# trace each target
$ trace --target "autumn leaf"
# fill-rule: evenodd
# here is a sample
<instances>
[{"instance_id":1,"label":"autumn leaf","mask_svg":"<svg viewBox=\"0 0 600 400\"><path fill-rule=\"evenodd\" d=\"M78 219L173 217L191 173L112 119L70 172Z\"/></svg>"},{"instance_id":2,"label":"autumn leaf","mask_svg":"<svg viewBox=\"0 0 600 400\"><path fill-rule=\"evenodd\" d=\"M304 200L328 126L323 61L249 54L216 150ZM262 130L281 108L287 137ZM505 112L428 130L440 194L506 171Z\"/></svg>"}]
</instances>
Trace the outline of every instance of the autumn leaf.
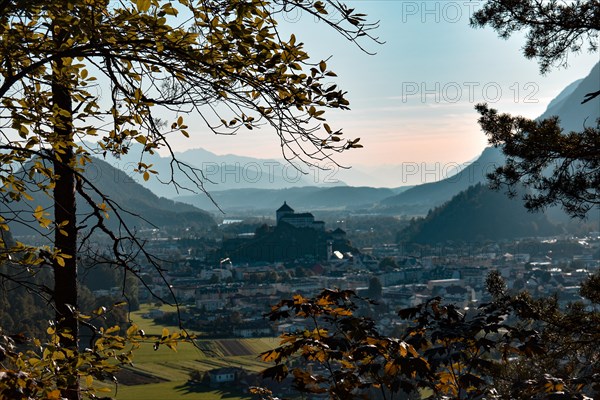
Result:
<instances>
[{"instance_id":1,"label":"autumn leaf","mask_svg":"<svg viewBox=\"0 0 600 400\"><path fill-rule=\"evenodd\" d=\"M136 5L139 12L145 12L149 10L151 4L151 0L136 0Z\"/></svg>"}]
</instances>

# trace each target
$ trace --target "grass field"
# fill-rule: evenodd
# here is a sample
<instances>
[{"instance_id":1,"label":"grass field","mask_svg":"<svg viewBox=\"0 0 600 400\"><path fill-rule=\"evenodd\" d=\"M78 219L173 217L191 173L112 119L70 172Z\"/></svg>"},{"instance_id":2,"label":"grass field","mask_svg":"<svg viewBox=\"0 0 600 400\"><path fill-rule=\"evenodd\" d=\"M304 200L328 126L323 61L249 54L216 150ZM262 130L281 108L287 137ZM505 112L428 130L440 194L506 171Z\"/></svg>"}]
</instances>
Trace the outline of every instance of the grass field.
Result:
<instances>
[{"instance_id":1,"label":"grass field","mask_svg":"<svg viewBox=\"0 0 600 400\"><path fill-rule=\"evenodd\" d=\"M222 390L202 391L192 391L183 384L171 381L157 384L139 385L126 387L126 386L120 387L115 397L118 399L141 400L175 400L184 399L219 400L223 399L232 400L240 400L249 398L242 393L236 392L230 392Z\"/></svg>"},{"instance_id":2,"label":"grass field","mask_svg":"<svg viewBox=\"0 0 600 400\"><path fill-rule=\"evenodd\" d=\"M164 327L166 327L171 331L179 331L179 326L156 325L152 319L144 318L143 319L143 315L148 313L152 309L159 309L165 312L175 312L176 308L173 306L163 305L159 307L155 306L151 304L142 304L139 310L131 313L130 317L133 322L148 335L160 335Z\"/></svg>"},{"instance_id":3,"label":"grass field","mask_svg":"<svg viewBox=\"0 0 600 400\"><path fill-rule=\"evenodd\" d=\"M205 372L215 368L226 367L241 367L247 371L258 372L269 365L260 361L256 355L279 346L279 338L254 338L252 339L209 339L198 340L193 344L189 342L182 342L178 344L176 352L164 347L154 350L152 343L146 343L134 352L134 367L125 369L119 378L120 383L116 391L114 386L105 386L111 389L113 393L103 393L119 400L247 400L252 398L241 389L228 385L218 388L189 384L190 372ZM141 318L154 306L144 305L141 310L131 314L132 320L149 335L160 335L164 326L154 324L152 320ZM420 398L426 398L433 393L423 391ZM178 327L166 326L172 332L178 331ZM163 311L174 311L163 305Z\"/></svg>"},{"instance_id":4,"label":"grass field","mask_svg":"<svg viewBox=\"0 0 600 400\"><path fill-rule=\"evenodd\" d=\"M204 372L218 367L241 367L248 371L257 372L268 366L256 357L259 353L276 347L279 343L279 338L255 338L251 339L232 339L198 340L193 344L188 342L178 343L177 352L162 347L155 351L151 343L146 343L134 352L134 367L123 374L122 382L111 395L119 400L179 400L184 399L221 400L240 400L250 398L241 391L227 387L216 389L209 389L187 385L190 373L196 371ZM157 335L161 333L164 326L154 324L152 320L142 318L143 314L147 313L152 306L144 305L141 310L131 314L132 321L150 335ZM178 331L178 327L166 326L171 332ZM164 306L163 311L173 311ZM135 383L130 386L123 383Z\"/></svg>"}]
</instances>

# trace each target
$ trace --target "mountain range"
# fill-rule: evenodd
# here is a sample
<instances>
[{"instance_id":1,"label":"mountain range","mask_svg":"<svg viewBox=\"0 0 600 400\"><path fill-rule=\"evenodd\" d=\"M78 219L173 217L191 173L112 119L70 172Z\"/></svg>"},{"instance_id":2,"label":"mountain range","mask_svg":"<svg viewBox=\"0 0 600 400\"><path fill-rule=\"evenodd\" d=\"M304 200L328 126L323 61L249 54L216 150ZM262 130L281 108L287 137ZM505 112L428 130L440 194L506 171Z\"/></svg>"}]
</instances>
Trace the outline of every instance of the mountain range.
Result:
<instances>
[{"instance_id":1,"label":"mountain range","mask_svg":"<svg viewBox=\"0 0 600 400\"><path fill-rule=\"evenodd\" d=\"M211 197L219 206L225 212L264 211L270 214L285 201L300 205L302 209L321 210L345 210L361 208L371 208L375 204L384 199L394 195L406 188L391 189L383 188L339 186L333 187L322 187L309 186L281 189L235 189L211 192ZM205 194L200 195L184 196L175 199L209 211L218 211L215 205Z\"/></svg>"},{"instance_id":2,"label":"mountain range","mask_svg":"<svg viewBox=\"0 0 600 400\"><path fill-rule=\"evenodd\" d=\"M394 196L382 200L378 208L382 211L391 212L401 212L404 210L409 210L414 214L421 214L425 213L432 208L438 206L469 187L486 181L486 173L493 171L494 168L504 163L504 157L501 151L497 148L490 147L485 149L478 159L471 163L461 170L455 175L439 181L418 185Z\"/></svg>"},{"instance_id":3,"label":"mountain range","mask_svg":"<svg viewBox=\"0 0 600 400\"><path fill-rule=\"evenodd\" d=\"M421 185L381 202L384 206L400 208L404 205L411 204L419 200L439 206L431 210L426 217L413 220L410 225L399 234L399 240L409 242L433 244L449 240L458 241L472 241L514 239L532 236L547 236L561 233L562 229L552 222L567 222L566 214L556 207L547 210L543 213L528 213L524 207L521 198L525 189L521 189L515 198L509 198L504 193L491 191L482 182L459 193L455 192L465 183L460 181L475 174L467 168L452 178L426 185ZM600 117L600 98L581 105L585 94L596 91L600 86L600 63L598 63L586 78L576 81L567 87L549 104L547 109L538 119L558 116L564 131L580 131L583 126L595 123ZM504 163L504 157L499 148L487 148L475 164L488 165ZM454 193L453 198L444 204L444 199L449 193ZM452 179L458 181L455 185L450 184Z\"/></svg>"},{"instance_id":4,"label":"mountain range","mask_svg":"<svg viewBox=\"0 0 600 400\"><path fill-rule=\"evenodd\" d=\"M317 173L304 167L304 173L287 162L273 159L261 159L228 154L224 155L218 155L203 149L198 148L174 153L176 161L170 156L162 156L157 153L151 155L146 153L143 158L144 163L152 165L151 169L158 172L147 181L143 182L144 186L160 197L172 198L205 192L211 193L225 190L246 188L259 189L276 189L322 185L321 180L314 179L311 173ZM133 171L137 168L143 146L133 142L128 153L117 158L107 154L103 160L126 173L134 180L141 182L141 177ZM329 182L325 182L326 186L337 186L346 184L336 179ZM177 182L177 186L171 183L171 180ZM87 145L94 150L94 145Z\"/></svg>"},{"instance_id":5,"label":"mountain range","mask_svg":"<svg viewBox=\"0 0 600 400\"><path fill-rule=\"evenodd\" d=\"M83 175L90 183L101 191L111 200L120 207L120 214L127 225L130 229L137 230L159 227L192 227L203 231L216 224L213 218L208 212L199 209L191 205L156 196L153 192L136 182L126 173L99 159L93 159L92 163L88 165ZM32 213L31 205L41 205L47 213L53 214L51 198L38 191L29 190L34 200L11 203L7 211L2 215L10 221L11 212L15 214L21 213L28 214ZM19 224L15 224L11 226L11 231L14 236L36 235L30 226ZM77 200L78 207L77 211L81 222L91 212L91 208L82 197L78 195ZM110 229L119 229L119 223L113 212L109 208L109 218L104 221ZM93 200L97 205L103 201L97 194L91 194ZM90 227L93 221L91 220L86 222ZM91 185L83 185L89 189Z\"/></svg>"},{"instance_id":6,"label":"mountain range","mask_svg":"<svg viewBox=\"0 0 600 400\"><path fill-rule=\"evenodd\" d=\"M506 159L499 148L490 147L485 149L479 158L454 176L435 182L418 185L395 196L382 200L380 204L382 209L395 212L409 210L413 213L425 213L430 209L442 204L470 186L485 182L487 173L492 172L495 166L503 165ZM555 115L559 116L561 125L566 131L573 130L581 130L585 124L590 125L600 118L600 97L581 105L585 94L596 91L600 86L600 62L594 66L588 76L578 80L569 85L553 100L549 104L545 112L537 119L543 119Z\"/></svg>"}]
</instances>

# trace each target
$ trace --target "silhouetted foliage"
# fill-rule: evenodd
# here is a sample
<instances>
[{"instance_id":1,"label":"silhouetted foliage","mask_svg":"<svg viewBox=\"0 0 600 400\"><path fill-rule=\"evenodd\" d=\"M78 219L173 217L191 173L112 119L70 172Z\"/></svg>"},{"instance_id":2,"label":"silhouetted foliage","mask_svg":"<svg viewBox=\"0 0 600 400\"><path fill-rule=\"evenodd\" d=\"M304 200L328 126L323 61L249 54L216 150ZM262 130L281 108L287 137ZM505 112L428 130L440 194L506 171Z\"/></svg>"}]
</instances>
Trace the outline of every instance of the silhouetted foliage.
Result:
<instances>
[{"instance_id":1,"label":"silhouetted foliage","mask_svg":"<svg viewBox=\"0 0 600 400\"><path fill-rule=\"evenodd\" d=\"M331 398L350 399L376 388L384 392L412 391L416 389L416 379L422 379L429 374L427 363L412 346L401 340L381 336L376 330L374 321L369 318L355 316L354 312L357 308L356 302L368 301L358 297L351 291L324 290L319 296L309 299L296 294L293 299L280 301L269 314L270 319L274 321L291 317L306 318L306 329L282 334L281 346L260 355L263 361L273 361L275 365L265 370L262 375L280 381L285 379L289 374L293 375L293 385L298 391L306 393L329 393ZM288 363L297 357L301 360L295 367ZM312 371L307 370L308 363L313 364Z\"/></svg>"},{"instance_id":2,"label":"silhouetted foliage","mask_svg":"<svg viewBox=\"0 0 600 400\"><path fill-rule=\"evenodd\" d=\"M526 31L526 43L522 50L525 57L538 59L541 73L547 73L552 66L566 66L568 61L568 53L579 53L584 47L590 52L596 52L598 48L598 30L600 30L600 3L596 0L579 0L564 2L553 0L548 1L528 0L487 0L480 9L475 12L471 19L471 25L477 27L490 26L498 32L499 36L506 39L516 32Z\"/></svg>"},{"instance_id":3,"label":"silhouetted foliage","mask_svg":"<svg viewBox=\"0 0 600 400\"><path fill-rule=\"evenodd\" d=\"M451 304L444 304L441 298L433 298L415 307L400 310L398 314L407 323L402 335L395 337L382 336L370 318L356 316L358 308L368 302L351 291L325 290L314 298L307 298L297 295L274 306L268 316L273 322L298 317L306 321L300 329L282 334L280 346L261 355L263 360L276 363L263 372L263 376L280 381L291 375L296 389L304 393L327 393L331 399L363 398L375 387L385 399L431 393L430 399L586 399L600 397L600 385L598 378L600 371L600 334L596 329L600 320L600 312L579 302L561 310L556 301L533 298L524 291L511 296L498 272L491 272L487 280L487 289L493 297L492 301L473 310L462 310ZM592 298L597 300L597 277L591 277L581 294L596 293Z\"/></svg>"},{"instance_id":4,"label":"silhouetted foliage","mask_svg":"<svg viewBox=\"0 0 600 400\"><path fill-rule=\"evenodd\" d=\"M510 195L515 196L514 188L523 183L537 192L525 195L526 207L536 211L554 205L560 205L569 215L582 218L594 206L600 204L600 121L580 121L583 132L564 132L557 116L538 121L499 113L483 104L475 107L481 115L479 123L493 145L502 147L507 159L506 165L495 170L490 176L494 189L507 184ZM527 0L523 1L503 0L488 0L472 17L471 24L478 27L491 26L504 39L521 30L527 31L523 52L526 57L538 59L542 74L548 72L552 66L566 67L569 54L579 52L586 47L591 52L598 52L598 32L600 28L600 3L596 0L577 0L568 2ZM599 102L600 90L585 94L577 103Z\"/></svg>"},{"instance_id":5,"label":"silhouetted foliage","mask_svg":"<svg viewBox=\"0 0 600 400\"><path fill-rule=\"evenodd\" d=\"M538 121L522 117L499 113L495 110L480 104L476 108L481 115L479 122L484 132L488 135L490 143L496 146L502 146L504 152L507 156L506 164L489 175L493 189L508 185L510 196L517 195L516 187L523 184L535 190L524 195L526 207L533 210L540 210L552 205L560 205L571 216L584 217L589 210L600 203L600 134L600 123L593 127L587 127L581 132L564 133L556 117Z\"/></svg>"}]
</instances>

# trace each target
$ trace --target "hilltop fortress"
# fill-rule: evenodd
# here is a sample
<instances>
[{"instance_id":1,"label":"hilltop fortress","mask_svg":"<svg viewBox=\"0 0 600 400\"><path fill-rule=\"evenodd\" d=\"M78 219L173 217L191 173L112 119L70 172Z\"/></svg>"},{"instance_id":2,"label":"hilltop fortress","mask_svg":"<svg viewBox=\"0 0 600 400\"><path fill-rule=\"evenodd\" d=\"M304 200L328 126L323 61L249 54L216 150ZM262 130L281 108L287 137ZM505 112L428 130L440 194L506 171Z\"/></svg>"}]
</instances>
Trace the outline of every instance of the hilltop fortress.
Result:
<instances>
[{"instance_id":1,"label":"hilltop fortress","mask_svg":"<svg viewBox=\"0 0 600 400\"><path fill-rule=\"evenodd\" d=\"M338 251L342 253L351 252L358 254L357 249L353 248L346 238L346 232L339 228L332 231L326 231L324 221L315 220L314 214L307 212L297 213L285 202L275 213L276 222L274 226L263 225L257 228L253 236L240 236L224 240L219 256L220 258L230 257L237 261L267 261L271 262L280 261L284 262L302 259L315 261L325 261L330 259L333 252Z\"/></svg>"}]
</instances>

